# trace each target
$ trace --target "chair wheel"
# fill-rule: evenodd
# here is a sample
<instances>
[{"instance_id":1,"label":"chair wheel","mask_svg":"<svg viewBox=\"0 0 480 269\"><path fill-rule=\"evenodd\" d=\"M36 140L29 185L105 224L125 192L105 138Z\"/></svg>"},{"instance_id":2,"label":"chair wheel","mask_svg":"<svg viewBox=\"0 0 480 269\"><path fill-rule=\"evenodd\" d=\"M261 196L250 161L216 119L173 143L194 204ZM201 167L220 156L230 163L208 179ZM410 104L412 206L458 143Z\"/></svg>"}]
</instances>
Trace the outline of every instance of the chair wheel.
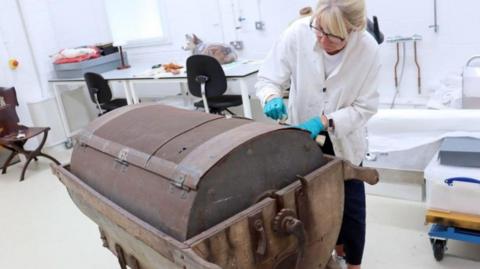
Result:
<instances>
[{"instance_id":1,"label":"chair wheel","mask_svg":"<svg viewBox=\"0 0 480 269\"><path fill-rule=\"evenodd\" d=\"M65 148L67 149L71 149L73 146L73 140L70 138L68 138L64 143Z\"/></svg>"},{"instance_id":2,"label":"chair wheel","mask_svg":"<svg viewBox=\"0 0 480 269\"><path fill-rule=\"evenodd\" d=\"M446 248L446 240L438 240L438 239L433 241L432 245L434 256L437 261L441 261L444 257L445 252Z\"/></svg>"}]
</instances>

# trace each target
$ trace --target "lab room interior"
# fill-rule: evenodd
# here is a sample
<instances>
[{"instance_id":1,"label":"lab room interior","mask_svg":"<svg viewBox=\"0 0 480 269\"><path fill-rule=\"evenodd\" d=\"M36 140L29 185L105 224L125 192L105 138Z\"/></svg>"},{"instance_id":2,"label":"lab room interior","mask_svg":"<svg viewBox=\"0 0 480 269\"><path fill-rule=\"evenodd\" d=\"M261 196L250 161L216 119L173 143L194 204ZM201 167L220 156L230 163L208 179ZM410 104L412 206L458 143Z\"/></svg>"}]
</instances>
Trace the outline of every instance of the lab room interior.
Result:
<instances>
[{"instance_id":1,"label":"lab room interior","mask_svg":"<svg viewBox=\"0 0 480 269\"><path fill-rule=\"evenodd\" d=\"M200 0L0 0L0 236L0 268L17 269L127 269L361 269L480 269L480 47L478 1L421 0Z\"/></svg>"}]
</instances>

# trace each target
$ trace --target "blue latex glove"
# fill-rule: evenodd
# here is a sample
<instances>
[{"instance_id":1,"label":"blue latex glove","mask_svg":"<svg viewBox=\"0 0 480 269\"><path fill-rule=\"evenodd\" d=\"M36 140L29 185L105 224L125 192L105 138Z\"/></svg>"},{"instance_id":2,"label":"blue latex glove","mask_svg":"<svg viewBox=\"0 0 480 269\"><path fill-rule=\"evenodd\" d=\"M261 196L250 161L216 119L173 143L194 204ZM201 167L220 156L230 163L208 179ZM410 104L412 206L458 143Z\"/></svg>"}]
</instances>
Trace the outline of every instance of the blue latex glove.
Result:
<instances>
[{"instance_id":1,"label":"blue latex glove","mask_svg":"<svg viewBox=\"0 0 480 269\"><path fill-rule=\"evenodd\" d=\"M316 116L304 122L297 126L299 128L303 130L309 131L310 133L311 138L314 139L318 136L319 133L325 129L320 117Z\"/></svg>"},{"instance_id":2,"label":"blue latex glove","mask_svg":"<svg viewBox=\"0 0 480 269\"><path fill-rule=\"evenodd\" d=\"M281 97L276 97L267 102L264 107L264 114L269 117L275 120L281 119L286 117L287 115L285 106Z\"/></svg>"}]
</instances>

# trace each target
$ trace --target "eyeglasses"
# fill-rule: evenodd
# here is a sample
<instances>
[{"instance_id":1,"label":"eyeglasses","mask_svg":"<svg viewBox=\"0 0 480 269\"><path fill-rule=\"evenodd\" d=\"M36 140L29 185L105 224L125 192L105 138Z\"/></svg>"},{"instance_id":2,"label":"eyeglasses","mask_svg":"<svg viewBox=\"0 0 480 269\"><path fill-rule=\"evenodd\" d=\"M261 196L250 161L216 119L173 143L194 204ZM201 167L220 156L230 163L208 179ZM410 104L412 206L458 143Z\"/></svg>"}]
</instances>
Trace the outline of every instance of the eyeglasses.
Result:
<instances>
[{"instance_id":1,"label":"eyeglasses","mask_svg":"<svg viewBox=\"0 0 480 269\"><path fill-rule=\"evenodd\" d=\"M346 39L329 33L325 33L321 28L314 25L314 20L311 20L309 25L311 30L320 38L321 38L324 36L326 36L328 40L332 42L333 43L341 43Z\"/></svg>"}]
</instances>

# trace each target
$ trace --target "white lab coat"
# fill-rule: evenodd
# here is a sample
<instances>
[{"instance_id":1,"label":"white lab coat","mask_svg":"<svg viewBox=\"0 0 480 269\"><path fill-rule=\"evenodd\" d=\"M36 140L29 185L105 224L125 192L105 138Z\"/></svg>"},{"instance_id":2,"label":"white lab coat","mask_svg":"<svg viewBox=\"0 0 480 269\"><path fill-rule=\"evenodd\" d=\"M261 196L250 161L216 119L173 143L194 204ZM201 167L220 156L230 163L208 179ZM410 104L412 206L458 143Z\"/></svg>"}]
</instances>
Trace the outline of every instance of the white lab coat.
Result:
<instances>
[{"instance_id":1,"label":"white lab coat","mask_svg":"<svg viewBox=\"0 0 480 269\"><path fill-rule=\"evenodd\" d=\"M269 53L258 74L258 81L255 85L258 97L263 105L267 99L273 96L280 96L282 90L286 85L290 85L289 103L287 108L290 123L296 125L315 116L321 116L322 112L334 121L335 129L329 133L336 156L346 159L357 165L361 162L367 149L366 135L364 127L369 119L376 113L378 105L378 75L380 66L378 45L371 35L365 31L359 32L352 32L349 36L342 61L327 79L325 76L322 48L318 45L316 37L309 27L310 17L299 20L290 26L283 34Z\"/></svg>"}]
</instances>

